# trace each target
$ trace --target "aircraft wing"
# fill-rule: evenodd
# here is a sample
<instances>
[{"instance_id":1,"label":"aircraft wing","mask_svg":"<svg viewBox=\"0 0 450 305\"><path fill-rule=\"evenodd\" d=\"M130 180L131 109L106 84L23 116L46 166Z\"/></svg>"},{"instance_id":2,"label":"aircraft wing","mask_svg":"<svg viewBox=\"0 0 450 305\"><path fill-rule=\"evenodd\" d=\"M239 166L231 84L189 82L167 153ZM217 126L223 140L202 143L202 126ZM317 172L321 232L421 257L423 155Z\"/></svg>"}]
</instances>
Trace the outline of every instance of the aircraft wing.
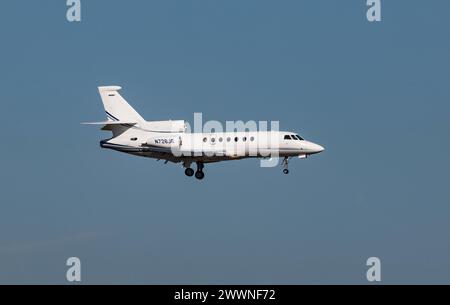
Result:
<instances>
[{"instance_id":1,"label":"aircraft wing","mask_svg":"<svg viewBox=\"0 0 450 305\"><path fill-rule=\"evenodd\" d=\"M226 156L226 154L225 150L194 150L176 149L161 147L153 145L149 145L148 144L144 145L144 147L151 151L163 153L173 154L176 155L178 154L184 156L195 156L199 157L204 156Z\"/></svg>"}]
</instances>

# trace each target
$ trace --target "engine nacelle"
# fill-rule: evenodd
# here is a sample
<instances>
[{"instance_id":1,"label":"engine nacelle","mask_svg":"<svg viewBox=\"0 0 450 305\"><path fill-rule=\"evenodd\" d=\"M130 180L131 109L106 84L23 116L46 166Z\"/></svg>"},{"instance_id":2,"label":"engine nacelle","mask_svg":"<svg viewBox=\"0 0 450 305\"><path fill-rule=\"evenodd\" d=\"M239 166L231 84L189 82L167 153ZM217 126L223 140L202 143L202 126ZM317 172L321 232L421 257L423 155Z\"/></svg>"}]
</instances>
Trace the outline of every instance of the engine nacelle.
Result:
<instances>
[{"instance_id":1,"label":"engine nacelle","mask_svg":"<svg viewBox=\"0 0 450 305\"><path fill-rule=\"evenodd\" d=\"M147 140L146 144L150 146L154 146L164 148L178 148L182 145L180 136L157 136L151 138Z\"/></svg>"},{"instance_id":2,"label":"engine nacelle","mask_svg":"<svg viewBox=\"0 0 450 305\"><path fill-rule=\"evenodd\" d=\"M167 120L165 121L153 121L145 122L145 128L154 132L185 132L187 127L185 121L183 120Z\"/></svg>"}]
</instances>

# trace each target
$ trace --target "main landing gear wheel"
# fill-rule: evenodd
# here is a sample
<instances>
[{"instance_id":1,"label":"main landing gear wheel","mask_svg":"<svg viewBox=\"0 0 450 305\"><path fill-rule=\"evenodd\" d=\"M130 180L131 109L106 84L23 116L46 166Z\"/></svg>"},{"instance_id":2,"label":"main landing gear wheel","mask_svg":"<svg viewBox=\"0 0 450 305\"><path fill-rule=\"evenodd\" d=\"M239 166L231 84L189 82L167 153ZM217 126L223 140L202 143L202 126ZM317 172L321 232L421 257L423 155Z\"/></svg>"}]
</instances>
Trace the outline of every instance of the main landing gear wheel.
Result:
<instances>
[{"instance_id":1,"label":"main landing gear wheel","mask_svg":"<svg viewBox=\"0 0 450 305\"><path fill-rule=\"evenodd\" d=\"M284 169L283 172L285 174L289 174L289 170L288 169Z\"/></svg>"},{"instance_id":2,"label":"main landing gear wheel","mask_svg":"<svg viewBox=\"0 0 450 305\"><path fill-rule=\"evenodd\" d=\"M195 174L195 176L198 180L202 180L203 179L205 175L203 171L204 165L202 162L197 162L197 170Z\"/></svg>"},{"instance_id":3,"label":"main landing gear wheel","mask_svg":"<svg viewBox=\"0 0 450 305\"><path fill-rule=\"evenodd\" d=\"M200 170L196 171L195 176L198 180L202 180L203 179L205 175L203 171L198 171Z\"/></svg>"},{"instance_id":4,"label":"main landing gear wheel","mask_svg":"<svg viewBox=\"0 0 450 305\"><path fill-rule=\"evenodd\" d=\"M186 168L185 173L186 176L191 177L194 175L194 170L191 168Z\"/></svg>"}]
</instances>

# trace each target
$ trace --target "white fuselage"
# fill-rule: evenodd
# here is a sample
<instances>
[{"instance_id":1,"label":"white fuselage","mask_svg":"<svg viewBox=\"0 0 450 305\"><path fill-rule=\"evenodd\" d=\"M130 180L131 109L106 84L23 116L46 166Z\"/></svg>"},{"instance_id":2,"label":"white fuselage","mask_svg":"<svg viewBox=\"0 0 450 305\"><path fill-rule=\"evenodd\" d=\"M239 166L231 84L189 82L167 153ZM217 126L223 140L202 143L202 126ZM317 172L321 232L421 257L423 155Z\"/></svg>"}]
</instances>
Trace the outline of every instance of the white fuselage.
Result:
<instances>
[{"instance_id":1,"label":"white fuselage","mask_svg":"<svg viewBox=\"0 0 450 305\"><path fill-rule=\"evenodd\" d=\"M258 131L252 132L197 133L173 132L156 132L137 125L132 127L125 127L122 133L109 140L105 140L100 143L102 147L147 157L160 158L164 155L170 154L171 161L182 161L187 159L195 161L200 159L204 162L215 162L225 160L256 157L289 156L296 156L303 157L323 151L323 147L319 145L302 139L292 132L271 131L267 132Z\"/></svg>"}]
</instances>

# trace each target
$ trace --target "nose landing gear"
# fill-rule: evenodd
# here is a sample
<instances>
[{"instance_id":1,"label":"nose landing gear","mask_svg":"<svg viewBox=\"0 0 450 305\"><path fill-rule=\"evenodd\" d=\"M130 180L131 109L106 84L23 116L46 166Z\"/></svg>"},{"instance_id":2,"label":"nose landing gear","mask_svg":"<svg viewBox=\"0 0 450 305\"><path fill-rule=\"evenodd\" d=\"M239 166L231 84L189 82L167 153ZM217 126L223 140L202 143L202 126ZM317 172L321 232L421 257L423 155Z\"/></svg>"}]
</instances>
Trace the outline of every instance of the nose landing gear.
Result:
<instances>
[{"instance_id":1,"label":"nose landing gear","mask_svg":"<svg viewBox=\"0 0 450 305\"><path fill-rule=\"evenodd\" d=\"M283 168L283 173L287 175L288 174L289 174L288 164L289 160L288 157L285 157L282 164L283 164L284 170Z\"/></svg>"}]
</instances>

